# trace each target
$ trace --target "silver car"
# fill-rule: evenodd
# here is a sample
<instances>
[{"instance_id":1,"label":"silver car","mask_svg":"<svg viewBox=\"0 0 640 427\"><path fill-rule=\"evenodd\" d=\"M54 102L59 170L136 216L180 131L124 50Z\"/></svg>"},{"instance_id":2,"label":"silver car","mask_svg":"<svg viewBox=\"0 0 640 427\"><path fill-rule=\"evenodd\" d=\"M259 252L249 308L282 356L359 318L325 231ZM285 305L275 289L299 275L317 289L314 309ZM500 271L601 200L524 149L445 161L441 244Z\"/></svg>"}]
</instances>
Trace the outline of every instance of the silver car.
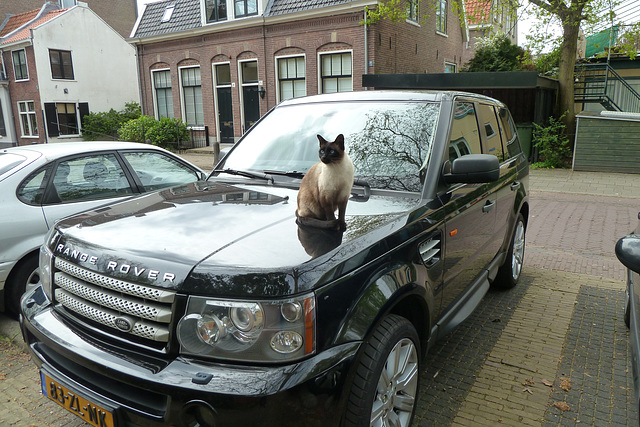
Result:
<instances>
[{"instance_id":1,"label":"silver car","mask_svg":"<svg viewBox=\"0 0 640 427\"><path fill-rule=\"evenodd\" d=\"M39 282L38 267L38 251L49 228L59 219L104 204L115 202L134 195L203 179L205 175L203 171L166 150L147 144L111 142L73 142L16 147L0 150L0 309L18 314L20 295Z\"/></svg>"}]
</instances>

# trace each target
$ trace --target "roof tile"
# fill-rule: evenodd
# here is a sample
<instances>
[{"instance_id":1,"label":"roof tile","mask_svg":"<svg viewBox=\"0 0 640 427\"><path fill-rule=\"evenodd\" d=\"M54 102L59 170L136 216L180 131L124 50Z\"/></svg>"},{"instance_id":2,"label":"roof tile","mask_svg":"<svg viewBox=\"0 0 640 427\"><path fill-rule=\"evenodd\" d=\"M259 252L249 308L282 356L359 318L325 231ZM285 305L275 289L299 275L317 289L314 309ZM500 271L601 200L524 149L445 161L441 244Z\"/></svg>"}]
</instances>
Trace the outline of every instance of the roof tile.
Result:
<instances>
[{"instance_id":1,"label":"roof tile","mask_svg":"<svg viewBox=\"0 0 640 427\"><path fill-rule=\"evenodd\" d=\"M11 36L3 40L0 44L7 44L27 39L30 35L30 30L35 28L67 11L69 9L63 9L51 11L41 18L35 21Z\"/></svg>"}]
</instances>

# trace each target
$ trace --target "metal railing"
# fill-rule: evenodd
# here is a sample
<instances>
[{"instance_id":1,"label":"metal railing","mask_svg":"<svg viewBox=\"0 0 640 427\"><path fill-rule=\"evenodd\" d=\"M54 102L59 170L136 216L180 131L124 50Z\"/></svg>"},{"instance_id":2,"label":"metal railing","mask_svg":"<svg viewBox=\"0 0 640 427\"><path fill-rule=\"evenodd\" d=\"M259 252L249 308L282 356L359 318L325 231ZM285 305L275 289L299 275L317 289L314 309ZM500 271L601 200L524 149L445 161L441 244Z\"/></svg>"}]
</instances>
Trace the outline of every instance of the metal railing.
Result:
<instances>
[{"instance_id":1,"label":"metal railing","mask_svg":"<svg viewBox=\"0 0 640 427\"><path fill-rule=\"evenodd\" d=\"M640 94L632 87L612 68L607 64L592 64L587 63L576 65L575 70L576 80L574 88L574 96L575 102L582 103L599 103L606 109L611 111L640 112Z\"/></svg>"}]
</instances>

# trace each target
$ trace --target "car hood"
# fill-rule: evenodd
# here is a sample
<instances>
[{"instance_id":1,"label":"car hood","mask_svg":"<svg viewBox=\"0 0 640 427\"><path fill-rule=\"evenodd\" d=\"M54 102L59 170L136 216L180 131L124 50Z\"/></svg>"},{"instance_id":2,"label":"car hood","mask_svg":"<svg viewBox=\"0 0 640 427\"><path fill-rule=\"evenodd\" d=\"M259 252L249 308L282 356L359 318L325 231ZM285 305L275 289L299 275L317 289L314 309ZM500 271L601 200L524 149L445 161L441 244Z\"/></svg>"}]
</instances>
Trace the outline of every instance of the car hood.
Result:
<instances>
[{"instance_id":1,"label":"car hood","mask_svg":"<svg viewBox=\"0 0 640 427\"><path fill-rule=\"evenodd\" d=\"M188 293L233 297L290 295L317 287L346 273L387 251L390 245L384 240L405 226L411 212L420 203L418 198L372 196L349 201L347 209L347 229L344 233L299 227L295 220L297 190L274 186L232 184L205 181L163 190L67 218L56 224L61 234L53 246L55 255L125 281L169 288Z\"/></svg>"}]
</instances>

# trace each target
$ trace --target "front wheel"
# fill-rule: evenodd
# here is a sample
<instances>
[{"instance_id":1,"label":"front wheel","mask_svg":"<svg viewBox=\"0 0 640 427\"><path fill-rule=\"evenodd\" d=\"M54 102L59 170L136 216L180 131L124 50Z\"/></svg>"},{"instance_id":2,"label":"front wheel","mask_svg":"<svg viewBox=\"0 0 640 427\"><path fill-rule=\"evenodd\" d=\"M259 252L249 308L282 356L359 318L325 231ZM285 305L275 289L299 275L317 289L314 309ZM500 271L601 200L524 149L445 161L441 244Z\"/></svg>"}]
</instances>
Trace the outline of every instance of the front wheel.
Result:
<instances>
[{"instance_id":1,"label":"front wheel","mask_svg":"<svg viewBox=\"0 0 640 427\"><path fill-rule=\"evenodd\" d=\"M513 288L517 283L520 277L524 263L525 241L525 224L523 215L519 213L517 218L506 259L504 263L500 268L493 284L498 288L507 289Z\"/></svg>"},{"instance_id":2,"label":"front wheel","mask_svg":"<svg viewBox=\"0 0 640 427\"><path fill-rule=\"evenodd\" d=\"M393 426L409 427L413 417L418 390L420 370L419 343L417 332L411 323L404 318L396 315L389 315L378 324L365 342L363 350L356 364L356 373L350 393L345 416L345 426L370 426L374 427Z\"/></svg>"}]
</instances>

